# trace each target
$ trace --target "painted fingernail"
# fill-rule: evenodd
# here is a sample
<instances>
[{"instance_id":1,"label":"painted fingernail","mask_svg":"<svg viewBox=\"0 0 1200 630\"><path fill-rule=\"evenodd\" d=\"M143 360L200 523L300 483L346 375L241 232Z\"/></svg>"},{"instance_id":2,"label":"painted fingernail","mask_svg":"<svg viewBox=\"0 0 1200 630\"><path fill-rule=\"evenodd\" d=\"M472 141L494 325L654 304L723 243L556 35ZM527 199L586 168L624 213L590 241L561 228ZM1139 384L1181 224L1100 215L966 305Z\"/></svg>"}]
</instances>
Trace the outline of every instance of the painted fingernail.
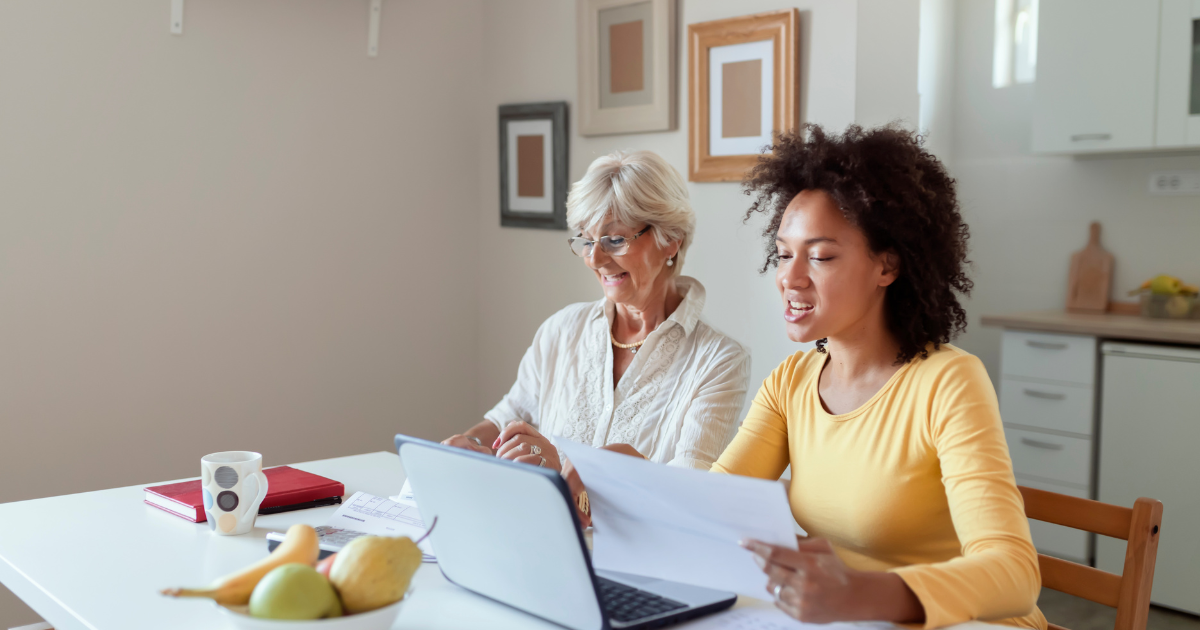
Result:
<instances>
[{"instance_id":1,"label":"painted fingernail","mask_svg":"<svg viewBox=\"0 0 1200 630\"><path fill-rule=\"evenodd\" d=\"M500 444L500 438L498 437L493 443L492 448L493 450L497 449Z\"/></svg>"}]
</instances>

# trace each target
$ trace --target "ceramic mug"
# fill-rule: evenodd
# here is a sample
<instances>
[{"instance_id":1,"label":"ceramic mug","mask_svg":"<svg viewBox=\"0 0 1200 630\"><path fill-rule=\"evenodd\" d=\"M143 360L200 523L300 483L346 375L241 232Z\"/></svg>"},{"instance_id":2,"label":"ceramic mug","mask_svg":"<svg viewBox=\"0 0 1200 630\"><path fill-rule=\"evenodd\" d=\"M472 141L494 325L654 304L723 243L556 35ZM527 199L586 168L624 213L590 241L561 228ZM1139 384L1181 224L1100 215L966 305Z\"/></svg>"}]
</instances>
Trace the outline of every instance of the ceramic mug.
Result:
<instances>
[{"instance_id":1,"label":"ceramic mug","mask_svg":"<svg viewBox=\"0 0 1200 630\"><path fill-rule=\"evenodd\" d=\"M207 455L201 459L201 484L207 520L211 530L220 535L240 535L252 531L259 508L267 493L268 481L262 470L262 457L260 453L244 451L229 451Z\"/></svg>"}]
</instances>

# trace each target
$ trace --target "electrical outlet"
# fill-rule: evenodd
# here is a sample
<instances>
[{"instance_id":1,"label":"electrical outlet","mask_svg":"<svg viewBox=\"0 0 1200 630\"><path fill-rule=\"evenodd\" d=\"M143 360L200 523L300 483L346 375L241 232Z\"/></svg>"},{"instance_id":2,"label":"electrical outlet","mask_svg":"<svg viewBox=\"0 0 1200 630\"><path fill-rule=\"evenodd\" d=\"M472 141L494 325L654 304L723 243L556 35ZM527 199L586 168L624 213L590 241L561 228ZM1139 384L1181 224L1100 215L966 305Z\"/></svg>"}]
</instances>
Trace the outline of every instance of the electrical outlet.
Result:
<instances>
[{"instance_id":1,"label":"electrical outlet","mask_svg":"<svg viewBox=\"0 0 1200 630\"><path fill-rule=\"evenodd\" d=\"M1200 171L1172 171L1151 173L1148 192L1152 195L1200 195Z\"/></svg>"}]
</instances>

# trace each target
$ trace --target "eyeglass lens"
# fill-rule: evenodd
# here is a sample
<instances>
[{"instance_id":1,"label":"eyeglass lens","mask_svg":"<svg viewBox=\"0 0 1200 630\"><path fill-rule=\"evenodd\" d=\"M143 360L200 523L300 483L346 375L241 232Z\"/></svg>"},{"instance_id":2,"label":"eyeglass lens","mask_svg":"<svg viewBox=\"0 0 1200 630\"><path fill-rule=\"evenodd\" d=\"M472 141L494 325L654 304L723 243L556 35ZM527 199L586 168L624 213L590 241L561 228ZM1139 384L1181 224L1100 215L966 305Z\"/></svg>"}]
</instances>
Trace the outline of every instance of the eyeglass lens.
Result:
<instances>
[{"instance_id":1,"label":"eyeglass lens","mask_svg":"<svg viewBox=\"0 0 1200 630\"><path fill-rule=\"evenodd\" d=\"M617 256L625 254L628 249L628 241L625 237L617 236L605 236L596 241L591 241L582 237L575 237L571 239L571 248L576 255L583 257L590 255L595 243L598 242L603 250L610 255Z\"/></svg>"}]
</instances>

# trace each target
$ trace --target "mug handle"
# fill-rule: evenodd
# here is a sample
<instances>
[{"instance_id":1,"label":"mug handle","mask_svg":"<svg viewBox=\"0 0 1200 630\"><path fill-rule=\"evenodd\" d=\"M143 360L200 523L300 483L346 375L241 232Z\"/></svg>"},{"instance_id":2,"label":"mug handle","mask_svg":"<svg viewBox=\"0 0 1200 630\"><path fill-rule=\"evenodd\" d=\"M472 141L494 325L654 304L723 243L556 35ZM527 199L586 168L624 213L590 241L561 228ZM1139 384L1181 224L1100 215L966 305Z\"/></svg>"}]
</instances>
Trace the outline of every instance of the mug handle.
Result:
<instances>
[{"instance_id":1,"label":"mug handle","mask_svg":"<svg viewBox=\"0 0 1200 630\"><path fill-rule=\"evenodd\" d=\"M265 498L268 491L268 481L266 476L260 469L253 474L258 484L258 491L255 499L243 515L240 524L253 523L257 515L262 502Z\"/></svg>"}]
</instances>

